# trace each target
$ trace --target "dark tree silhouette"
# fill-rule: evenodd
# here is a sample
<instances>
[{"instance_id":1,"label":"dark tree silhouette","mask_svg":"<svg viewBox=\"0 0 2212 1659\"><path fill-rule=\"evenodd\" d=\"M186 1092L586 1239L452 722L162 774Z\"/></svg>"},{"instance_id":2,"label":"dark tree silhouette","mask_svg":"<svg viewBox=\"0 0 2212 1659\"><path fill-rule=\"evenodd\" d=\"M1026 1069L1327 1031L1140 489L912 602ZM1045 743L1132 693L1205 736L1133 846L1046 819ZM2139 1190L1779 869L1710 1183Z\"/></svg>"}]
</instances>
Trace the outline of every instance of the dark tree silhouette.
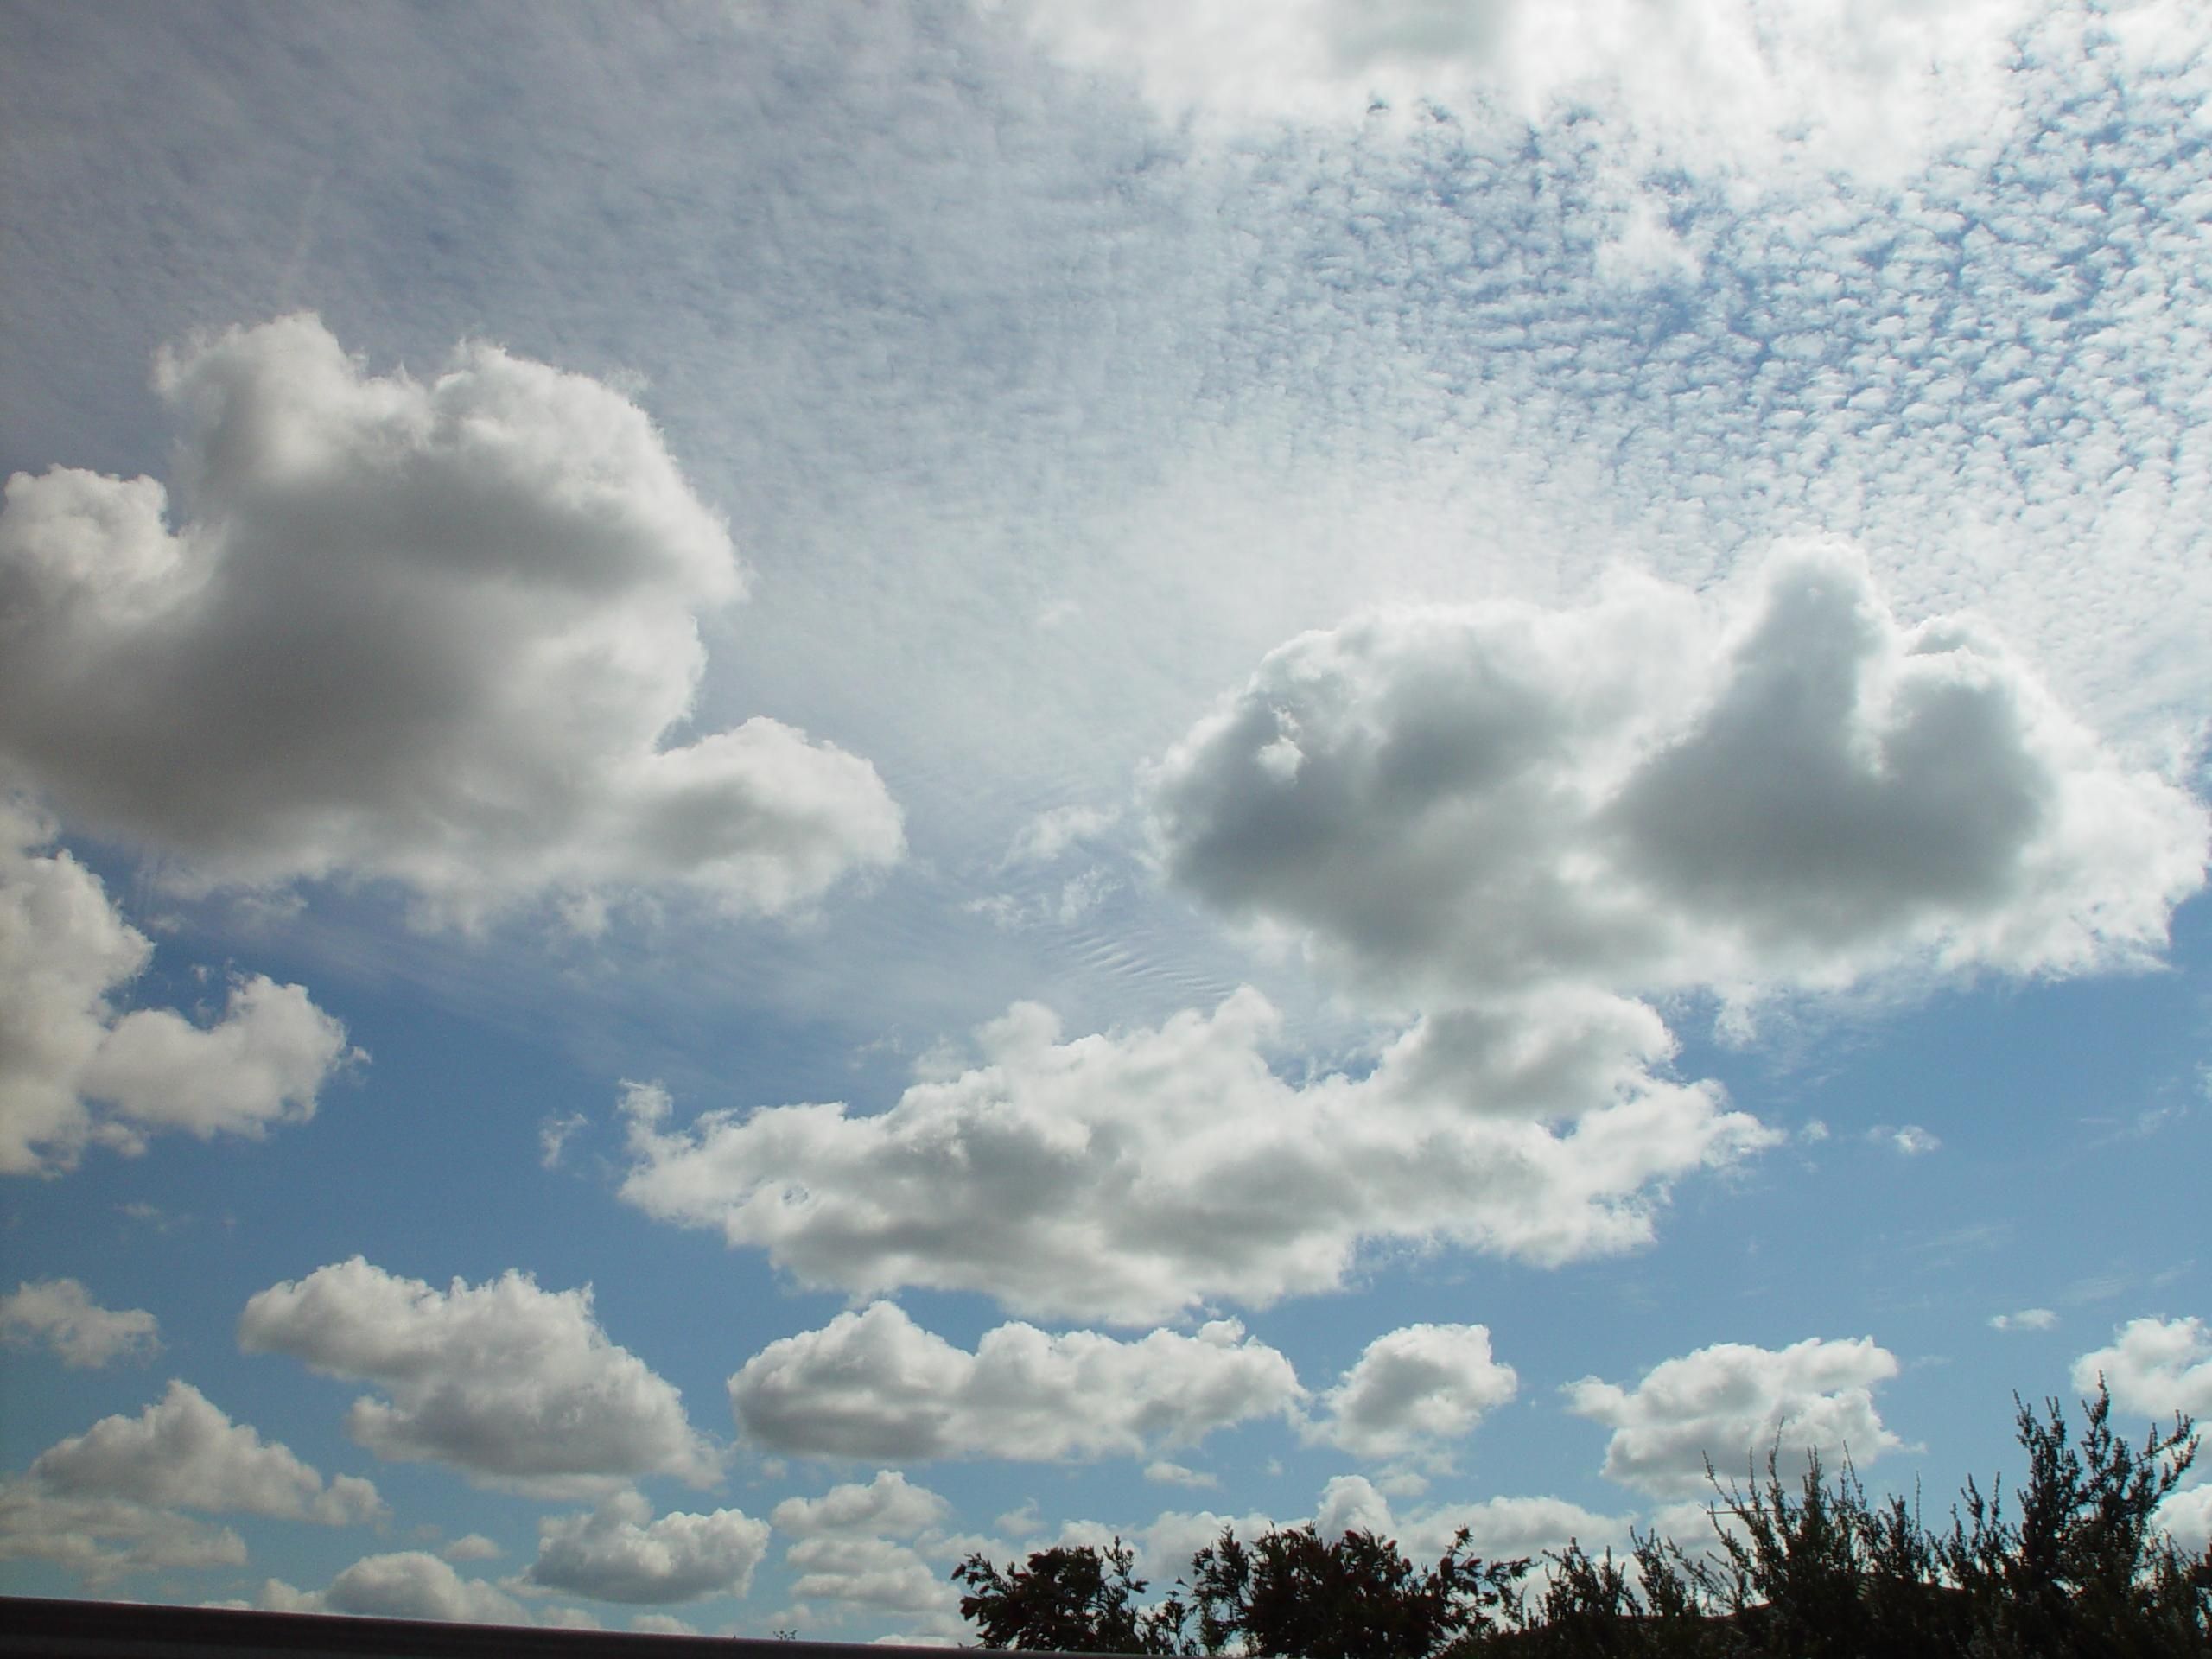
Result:
<instances>
[{"instance_id":1,"label":"dark tree silhouette","mask_svg":"<svg viewBox=\"0 0 2212 1659\"><path fill-rule=\"evenodd\" d=\"M1147 1609L1126 1548L1041 1551L1004 1573L975 1554L954 1573L971 1591L961 1605L988 1646L1160 1654L1240 1652L1308 1659L2212 1659L2212 1550L2185 1554L2158 1528L2157 1512L2193 1466L2200 1440L2185 1414L2133 1446L2111 1427L2111 1399L2101 1378L2077 1441L2056 1400L2040 1414L2015 1399L2017 1432L2029 1465L2015 1493L1967 1482L1947 1532L1924 1527L1916 1502L1870 1499L1851 1465L1830 1478L1815 1457L1796 1483L1782 1478L1777 1446L1746 1491L1713 1475L1714 1544L1695 1554L1655 1535L1632 1534L1628 1559L1591 1555L1576 1542L1551 1556L1548 1579L1532 1607L1522 1588L1527 1560L1485 1564L1469 1554L1464 1529L1433 1568L1418 1570L1393 1543L1357 1530L1325 1541L1312 1526L1273 1530L1248 1544L1228 1531L1195 1554L1180 1597Z\"/></svg>"}]
</instances>

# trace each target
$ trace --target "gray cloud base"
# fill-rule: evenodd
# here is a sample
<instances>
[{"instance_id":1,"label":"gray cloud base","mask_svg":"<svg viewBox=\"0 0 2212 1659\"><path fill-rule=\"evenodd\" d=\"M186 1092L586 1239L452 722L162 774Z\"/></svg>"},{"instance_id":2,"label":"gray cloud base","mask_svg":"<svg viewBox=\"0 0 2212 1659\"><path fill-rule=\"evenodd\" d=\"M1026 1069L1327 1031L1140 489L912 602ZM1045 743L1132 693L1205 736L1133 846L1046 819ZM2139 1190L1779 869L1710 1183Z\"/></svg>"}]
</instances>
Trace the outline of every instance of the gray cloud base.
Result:
<instances>
[{"instance_id":1,"label":"gray cloud base","mask_svg":"<svg viewBox=\"0 0 2212 1659\"><path fill-rule=\"evenodd\" d=\"M1286 644L1147 776L1154 835L1171 876L1226 914L1293 929L1348 977L1386 995L1473 1002L1567 982L1630 990L1840 985L1912 965L2048 973L2142 959L2163 945L2171 909L2204 881L2207 815L2183 789L2104 752L1994 640L1960 620L1900 625L1848 549L1818 543L1781 550L1754 579L1713 602L1655 582L1622 580L1587 608L1551 611L1519 603L1382 613Z\"/></svg>"}]
</instances>

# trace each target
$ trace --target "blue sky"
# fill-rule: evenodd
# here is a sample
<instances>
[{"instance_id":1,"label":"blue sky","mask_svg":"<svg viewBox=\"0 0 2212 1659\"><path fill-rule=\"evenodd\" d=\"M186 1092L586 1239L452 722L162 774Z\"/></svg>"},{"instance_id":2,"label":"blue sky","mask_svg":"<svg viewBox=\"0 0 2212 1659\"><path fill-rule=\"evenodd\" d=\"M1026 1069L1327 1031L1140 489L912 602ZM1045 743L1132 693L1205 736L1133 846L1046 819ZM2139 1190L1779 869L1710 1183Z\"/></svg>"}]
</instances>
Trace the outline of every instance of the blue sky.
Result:
<instances>
[{"instance_id":1,"label":"blue sky","mask_svg":"<svg viewBox=\"0 0 2212 1659\"><path fill-rule=\"evenodd\" d=\"M0 546L0 1583L11 1592L754 1634L957 1637L957 1560L1122 1535L1162 1580L1224 1524L1371 1525L1431 1554L1463 1522L1496 1555L1701 1529L1702 1465L1811 1450L1932 1503L2010 1464L2012 1402L2108 1384L2129 1421L2212 1409L2206 716L2212 702L2212 25L2190 4L1575 4L884 3L833 8L6 7ZM2212 1492L2200 1479L2166 1518L2201 1544Z\"/></svg>"}]
</instances>

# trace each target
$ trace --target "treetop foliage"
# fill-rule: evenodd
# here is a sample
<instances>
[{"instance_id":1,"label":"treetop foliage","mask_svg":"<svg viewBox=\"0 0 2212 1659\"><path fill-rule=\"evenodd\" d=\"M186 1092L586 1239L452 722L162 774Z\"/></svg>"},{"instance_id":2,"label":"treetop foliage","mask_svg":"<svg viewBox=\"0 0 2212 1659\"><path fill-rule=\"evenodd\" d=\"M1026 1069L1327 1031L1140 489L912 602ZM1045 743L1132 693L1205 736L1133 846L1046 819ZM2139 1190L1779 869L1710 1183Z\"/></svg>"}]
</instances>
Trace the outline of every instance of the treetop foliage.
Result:
<instances>
[{"instance_id":1,"label":"treetop foliage","mask_svg":"<svg viewBox=\"0 0 2212 1659\"><path fill-rule=\"evenodd\" d=\"M1230 1529L1195 1553L1174 1593L1147 1607L1128 1548L1056 1547L1002 1572L977 1553L953 1571L969 1590L960 1607L989 1648L1145 1654L1281 1656L1283 1659L1476 1659L1490 1655L1569 1659L1649 1656L1662 1659L2212 1659L2212 1548L2190 1555L2157 1526L2155 1512L2194 1465L2200 1438L2184 1414L2136 1447L2112 1427L2110 1397L2101 1380L2076 1440L2056 1399L2039 1412L2015 1398L2017 1434L2029 1466L2009 1500L2000 1477L1986 1493L1970 1478L1946 1528L1924 1525L1917 1501L1870 1499L1851 1465L1832 1478L1815 1456L1795 1484L1782 1478L1777 1446L1747 1491L1713 1474L1714 1542L1699 1549L1633 1531L1626 1556L1592 1555L1576 1541L1549 1555L1540 1592L1529 1588L1529 1560L1485 1562L1470 1554L1464 1529L1433 1567L1420 1569L1391 1541L1362 1530L1325 1541L1310 1523L1241 1541Z\"/></svg>"}]
</instances>

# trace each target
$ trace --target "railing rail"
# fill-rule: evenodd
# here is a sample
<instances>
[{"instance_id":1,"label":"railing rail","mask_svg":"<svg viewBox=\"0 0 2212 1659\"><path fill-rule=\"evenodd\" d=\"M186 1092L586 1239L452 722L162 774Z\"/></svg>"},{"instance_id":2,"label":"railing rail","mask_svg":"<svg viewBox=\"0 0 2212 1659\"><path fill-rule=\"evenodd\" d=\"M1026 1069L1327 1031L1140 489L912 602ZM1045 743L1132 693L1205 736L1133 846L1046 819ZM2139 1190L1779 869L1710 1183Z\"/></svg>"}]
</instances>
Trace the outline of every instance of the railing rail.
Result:
<instances>
[{"instance_id":1,"label":"railing rail","mask_svg":"<svg viewBox=\"0 0 2212 1659\"><path fill-rule=\"evenodd\" d=\"M944 1659L944 1648L593 1631L52 1599L0 1598L0 1659L226 1659L230 1656L264 1656L267 1659Z\"/></svg>"}]
</instances>

